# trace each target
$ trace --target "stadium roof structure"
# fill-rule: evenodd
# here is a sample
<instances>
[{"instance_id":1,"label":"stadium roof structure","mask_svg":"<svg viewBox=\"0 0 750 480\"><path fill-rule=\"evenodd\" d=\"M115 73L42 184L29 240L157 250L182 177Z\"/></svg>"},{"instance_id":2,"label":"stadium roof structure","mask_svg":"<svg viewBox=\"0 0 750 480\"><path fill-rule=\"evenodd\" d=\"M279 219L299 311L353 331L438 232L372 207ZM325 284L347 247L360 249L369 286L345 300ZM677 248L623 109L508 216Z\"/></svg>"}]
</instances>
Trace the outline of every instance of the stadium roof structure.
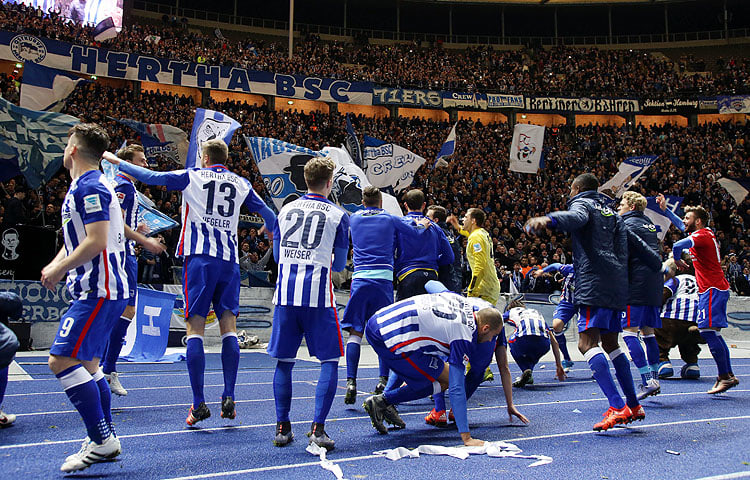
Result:
<instances>
[{"instance_id":1,"label":"stadium roof structure","mask_svg":"<svg viewBox=\"0 0 750 480\"><path fill-rule=\"evenodd\" d=\"M683 3L697 0L407 0L415 3L452 4L478 4L537 5L541 4L546 5L595 5L628 4L654 4L677 3Z\"/></svg>"}]
</instances>

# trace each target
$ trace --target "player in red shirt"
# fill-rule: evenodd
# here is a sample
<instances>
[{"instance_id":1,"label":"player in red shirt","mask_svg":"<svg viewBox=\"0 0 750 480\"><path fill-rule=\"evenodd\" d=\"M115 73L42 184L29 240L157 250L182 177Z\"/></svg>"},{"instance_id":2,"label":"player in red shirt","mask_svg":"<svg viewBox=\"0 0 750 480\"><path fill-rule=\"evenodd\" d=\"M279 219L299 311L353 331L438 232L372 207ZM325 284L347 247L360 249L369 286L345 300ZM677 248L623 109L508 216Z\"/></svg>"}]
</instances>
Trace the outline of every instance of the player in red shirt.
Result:
<instances>
[{"instance_id":1,"label":"player in red shirt","mask_svg":"<svg viewBox=\"0 0 750 480\"><path fill-rule=\"evenodd\" d=\"M726 314L730 288L721 268L719 245L713 232L708 226L708 212L701 206L685 207L684 227L689 236L675 243L673 247L673 258L680 259L683 250L688 249L694 266L699 295L697 322L701 336L706 340L719 372L715 385L706 393L716 394L738 385L739 381L732 372L729 349L720 333L720 329L728 326ZM688 267L683 260L676 260L677 265L685 271Z\"/></svg>"}]
</instances>

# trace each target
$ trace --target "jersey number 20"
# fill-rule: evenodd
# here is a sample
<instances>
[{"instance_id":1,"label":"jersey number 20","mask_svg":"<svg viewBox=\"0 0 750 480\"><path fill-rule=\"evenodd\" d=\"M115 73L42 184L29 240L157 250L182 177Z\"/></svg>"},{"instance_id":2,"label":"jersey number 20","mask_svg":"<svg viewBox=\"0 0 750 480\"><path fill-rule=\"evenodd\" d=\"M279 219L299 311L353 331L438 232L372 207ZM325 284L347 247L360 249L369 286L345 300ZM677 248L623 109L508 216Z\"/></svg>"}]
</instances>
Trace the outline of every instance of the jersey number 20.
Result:
<instances>
[{"instance_id":1,"label":"jersey number 20","mask_svg":"<svg viewBox=\"0 0 750 480\"><path fill-rule=\"evenodd\" d=\"M285 233L281 242L281 247L293 248L297 248L301 245L305 249L315 249L320 245L326 220L326 214L320 211L311 211L306 216L303 210L295 208L290 210L287 214L285 218L288 222L295 221ZM290 240L294 235L304 224L304 227L299 242ZM317 217L317 224L315 228L313 239L310 238L313 223Z\"/></svg>"}]
</instances>

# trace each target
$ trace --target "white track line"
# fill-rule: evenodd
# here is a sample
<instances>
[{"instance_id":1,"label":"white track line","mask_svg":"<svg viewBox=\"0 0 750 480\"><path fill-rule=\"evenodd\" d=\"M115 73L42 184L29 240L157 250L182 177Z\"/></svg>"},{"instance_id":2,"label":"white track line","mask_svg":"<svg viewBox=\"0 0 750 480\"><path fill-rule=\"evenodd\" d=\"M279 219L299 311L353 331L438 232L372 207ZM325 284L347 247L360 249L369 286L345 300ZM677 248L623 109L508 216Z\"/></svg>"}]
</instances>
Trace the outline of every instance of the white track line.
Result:
<instances>
[{"instance_id":1,"label":"white track line","mask_svg":"<svg viewBox=\"0 0 750 480\"><path fill-rule=\"evenodd\" d=\"M119 435L120 439L183 434L194 432L210 432L226 430L241 430L255 428L275 427L276 423L257 424L191 429L185 429L161 432L125 435ZM582 399L562 400L521 404L516 404L516 407L529 407L596 402L601 401L606 401L606 398L586 398ZM81 439L72 439L70 440L50 441L0 446L0 450L72 443L80 443ZM356 420L370 420L366 414L357 416L332 418L327 419L328 423L334 422ZM502 405L471 407L468 411L492 410L508 407L504 404ZM666 394L661 394L662 397L672 396L705 395L705 392L686 392ZM400 412L401 417L410 416L423 416L425 411ZM156 408L161 407L158 405L150 407L140 406L123 408L128 409ZM309 420L290 422L294 425L302 424L307 425ZM50 412L47 414L60 413L78 413L76 410L61 412ZM21 414L16 416L28 416L41 415L45 413L38 413L34 414ZM746 392L750 390L735 390L733 392ZM187 406L190 404L180 404L179 406ZM304 397L309 399L315 397Z\"/></svg>"},{"instance_id":2,"label":"white track line","mask_svg":"<svg viewBox=\"0 0 750 480\"><path fill-rule=\"evenodd\" d=\"M8 381L27 381L34 380L32 376L27 373L15 360L9 365L8 376Z\"/></svg>"},{"instance_id":3,"label":"white track line","mask_svg":"<svg viewBox=\"0 0 750 480\"><path fill-rule=\"evenodd\" d=\"M750 471L745 471L743 472L738 472L720 475L706 477L702 477L695 480L728 480L742 478L750 478Z\"/></svg>"},{"instance_id":4,"label":"white track line","mask_svg":"<svg viewBox=\"0 0 750 480\"><path fill-rule=\"evenodd\" d=\"M320 466L320 461L315 461L295 464L279 465L239 470L180 477L174 477L166 480L190 480L221 477L268 471L289 469L310 466ZM721 421L750 419L750 415L743 416L708 418L661 423L657 424L639 425L636 427L625 427L636 429L654 428L714 421ZM589 435L598 433L591 430L586 431L570 432L537 436L513 438L507 439L502 441L513 443L530 440L556 438L560 438L572 436ZM328 459L333 462L337 463L378 458L383 458L375 455L352 457L337 459ZM726 478L742 478L743 477L708 477L715 480Z\"/></svg>"}]
</instances>

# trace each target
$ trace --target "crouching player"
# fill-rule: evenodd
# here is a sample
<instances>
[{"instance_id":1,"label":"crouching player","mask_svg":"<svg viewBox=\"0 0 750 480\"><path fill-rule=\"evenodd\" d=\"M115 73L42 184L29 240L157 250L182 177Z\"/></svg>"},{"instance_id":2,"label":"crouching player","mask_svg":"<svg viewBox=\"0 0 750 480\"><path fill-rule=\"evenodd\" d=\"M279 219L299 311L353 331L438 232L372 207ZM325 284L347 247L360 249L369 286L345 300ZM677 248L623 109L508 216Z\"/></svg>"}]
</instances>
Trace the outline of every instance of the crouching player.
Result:
<instances>
[{"instance_id":1,"label":"crouching player","mask_svg":"<svg viewBox=\"0 0 750 480\"><path fill-rule=\"evenodd\" d=\"M380 310L368 321L365 332L368 341L378 355L407 384L383 394L369 397L363 405L370 416L373 426L382 434L388 433L384 420L400 429L406 426L393 405L418 399L443 391L448 390L457 426L463 442L467 446L483 445L483 441L472 438L468 426L466 401L481 382L485 368L490 363L495 347L496 337L501 334L503 322L501 313L486 301L476 298L465 298L454 293L443 292L434 294L421 295L401 301ZM528 421L513 407L509 405L509 412L524 421ZM482 368L471 368L468 378L464 376L467 362ZM440 358L446 355L448 364Z\"/></svg>"}]
</instances>

